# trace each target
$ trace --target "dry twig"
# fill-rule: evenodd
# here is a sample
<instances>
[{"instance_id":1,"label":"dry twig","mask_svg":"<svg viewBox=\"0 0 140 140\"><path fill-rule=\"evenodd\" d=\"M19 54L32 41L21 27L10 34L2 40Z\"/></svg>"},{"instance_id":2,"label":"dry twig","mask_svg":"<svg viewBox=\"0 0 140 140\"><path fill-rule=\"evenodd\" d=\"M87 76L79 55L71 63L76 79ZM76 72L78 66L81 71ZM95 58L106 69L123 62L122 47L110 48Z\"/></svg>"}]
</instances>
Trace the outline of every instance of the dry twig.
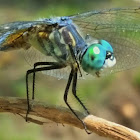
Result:
<instances>
[{"instance_id":1,"label":"dry twig","mask_svg":"<svg viewBox=\"0 0 140 140\"><path fill-rule=\"evenodd\" d=\"M51 106L46 105L46 104L35 101L31 101L32 103L32 111L29 113L31 114L29 120L34 123L42 125L45 121L47 119L57 123L66 124L77 127L81 129L83 129L83 127L79 120L69 111L69 109L63 107ZM83 119L86 124L88 129L93 132L94 132L99 135L102 136L114 139L115 140L140 140L140 133L137 132L121 125L102 119L92 115L87 115L89 116L84 117L82 113L78 112L77 112ZM26 99L22 99L9 97L0 97L0 112L8 112L25 116L26 112L27 105L26 103Z\"/></svg>"}]
</instances>

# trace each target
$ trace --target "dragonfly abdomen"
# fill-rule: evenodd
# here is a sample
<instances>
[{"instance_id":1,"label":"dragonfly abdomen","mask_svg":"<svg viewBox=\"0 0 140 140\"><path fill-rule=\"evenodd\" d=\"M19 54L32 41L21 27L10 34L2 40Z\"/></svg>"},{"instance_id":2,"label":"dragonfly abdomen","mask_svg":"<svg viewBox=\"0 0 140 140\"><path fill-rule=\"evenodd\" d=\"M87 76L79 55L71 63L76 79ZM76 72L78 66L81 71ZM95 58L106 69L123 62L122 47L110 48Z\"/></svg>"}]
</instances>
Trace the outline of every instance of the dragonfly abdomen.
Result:
<instances>
[{"instance_id":1,"label":"dragonfly abdomen","mask_svg":"<svg viewBox=\"0 0 140 140\"><path fill-rule=\"evenodd\" d=\"M27 49L29 49L32 45L32 43L29 43L35 41L35 39L38 39L38 37L43 36L44 38L44 34L45 32L45 36L48 32L52 32L50 31L48 31L53 29L54 28L48 25L34 25L29 28L27 28L15 31L9 31L2 35L4 36L1 36L0 41L0 51L7 51L11 50L20 49L22 48L26 50ZM37 47L35 46L34 46L32 47ZM46 30L47 29L49 30Z\"/></svg>"},{"instance_id":2,"label":"dragonfly abdomen","mask_svg":"<svg viewBox=\"0 0 140 140\"><path fill-rule=\"evenodd\" d=\"M27 49L31 46L30 45L27 41L24 41L29 39L23 34L26 34L26 31L25 33L23 32L19 32L21 33L17 33L11 34L7 36L4 36L7 38L3 38L3 41L1 38L1 42L0 51L6 51L18 49L22 48Z\"/></svg>"}]
</instances>

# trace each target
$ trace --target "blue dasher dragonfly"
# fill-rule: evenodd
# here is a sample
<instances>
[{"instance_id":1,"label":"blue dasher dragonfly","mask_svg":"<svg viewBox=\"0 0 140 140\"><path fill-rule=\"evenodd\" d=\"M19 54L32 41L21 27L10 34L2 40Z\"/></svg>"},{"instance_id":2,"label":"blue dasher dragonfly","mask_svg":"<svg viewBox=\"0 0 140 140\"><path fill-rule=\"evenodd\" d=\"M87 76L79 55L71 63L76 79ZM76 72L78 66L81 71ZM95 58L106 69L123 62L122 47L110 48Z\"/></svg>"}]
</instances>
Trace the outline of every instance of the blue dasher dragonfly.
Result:
<instances>
[{"instance_id":1,"label":"blue dasher dragonfly","mask_svg":"<svg viewBox=\"0 0 140 140\"><path fill-rule=\"evenodd\" d=\"M33 73L33 80L32 99L34 99L36 72L43 71L43 73L53 76L61 78L68 78L67 86L66 86L64 94L64 100L67 105L76 117L80 120L84 127L87 132L86 126L70 105L67 99L69 91L70 86L72 85L72 93L77 100L85 110L87 114L90 114L88 110L79 98L76 93L77 81L78 78L82 79L87 76L91 76L98 77L108 74L132 68L140 65L140 8L127 9L114 9L97 11L93 11L81 14L70 16L50 18L40 19L36 21L22 21L9 23L0 25L0 51L6 51L24 49L22 50L26 52L27 56L34 53L36 55L32 55L32 58L35 62L32 69L27 70L26 77L27 101L28 108L27 111L26 120L28 119L27 115L31 109L29 100L28 81L29 75Z\"/></svg>"}]
</instances>

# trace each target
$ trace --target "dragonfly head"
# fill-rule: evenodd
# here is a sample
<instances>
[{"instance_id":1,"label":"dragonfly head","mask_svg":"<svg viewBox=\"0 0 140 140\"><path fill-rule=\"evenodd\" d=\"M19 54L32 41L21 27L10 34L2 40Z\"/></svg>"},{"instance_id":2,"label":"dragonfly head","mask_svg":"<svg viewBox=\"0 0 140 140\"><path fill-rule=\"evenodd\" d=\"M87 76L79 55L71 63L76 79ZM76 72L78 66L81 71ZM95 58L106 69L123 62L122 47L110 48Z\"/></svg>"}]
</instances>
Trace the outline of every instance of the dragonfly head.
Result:
<instances>
[{"instance_id":1,"label":"dragonfly head","mask_svg":"<svg viewBox=\"0 0 140 140\"><path fill-rule=\"evenodd\" d=\"M82 57L81 61L81 65L84 71L89 72L87 73L93 74L98 71L100 71L100 70L105 68L112 67L116 64L116 60L113 53L113 49L111 45L106 41L104 40L100 40L99 43L95 44L91 44L86 50L83 54Z\"/></svg>"}]
</instances>

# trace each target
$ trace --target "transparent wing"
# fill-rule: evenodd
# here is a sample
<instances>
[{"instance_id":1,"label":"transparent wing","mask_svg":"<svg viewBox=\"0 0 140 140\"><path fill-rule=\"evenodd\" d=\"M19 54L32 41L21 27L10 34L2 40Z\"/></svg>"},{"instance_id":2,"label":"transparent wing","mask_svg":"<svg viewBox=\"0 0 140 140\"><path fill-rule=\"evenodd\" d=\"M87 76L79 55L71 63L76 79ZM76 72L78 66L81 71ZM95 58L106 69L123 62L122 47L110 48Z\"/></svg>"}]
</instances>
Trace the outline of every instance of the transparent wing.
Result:
<instances>
[{"instance_id":1,"label":"transparent wing","mask_svg":"<svg viewBox=\"0 0 140 140\"><path fill-rule=\"evenodd\" d=\"M51 56L47 56L42 53L35 48L33 47L31 47L27 50L22 50L21 53L27 62L31 67L32 69L34 65L34 63L39 62L56 62L56 60ZM59 79L68 79L71 69L71 68L72 67L68 66L62 69L51 70L47 71L43 71L43 75L44 74L55 77ZM92 78L94 77L87 74L87 73L82 70L82 69L81 67L82 73L82 78L78 72L78 79L83 79L92 77Z\"/></svg>"},{"instance_id":2,"label":"transparent wing","mask_svg":"<svg viewBox=\"0 0 140 140\"><path fill-rule=\"evenodd\" d=\"M92 11L87 13L75 15L70 17L84 35L88 34L94 38L107 40L112 46L114 50L114 54L116 58L117 61L115 66L107 70L103 70L102 73L105 74L120 71L134 67L140 65L140 8L136 8L134 9L115 9L99 11Z\"/></svg>"},{"instance_id":3,"label":"transparent wing","mask_svg":"<svg viewBox=\"0 0 140 140\"><path fill-rule=\"evenodd\" d=\"M0 26L0 50L2 47L3 43L7 41L7 38L11 37L11 38L15 37L14 38L18 37L18 33L20 36L20 33L24 32L30 28L31 27L35 25L39 25L43 24L45 25L49 25L52 23L48 22L47 23L47 19L45 20L36 21L14 22L1 25ZM25 59L29 65L30 65L32 69L34 65L34 63L39 62L55 62L55 59L53 57L44 55L44 54L37 50L34 46L30 46L28 49L19 51L20 53ZM59 70L54 70L43 72L45 74L56 77L60 79L63 78L67 79L69 75L70 71L70 67L66 67L66 68ZM17 36L13 36L13 34L15 35Z\"/></svg>"},{"instance_id":4,"label":"transparent wing","mask_svg":"<svg viewBox=\"0 0 140 140\"><path fill-rule=\"evenodd\" d=\"M1 37L4 33L8 32L15 33L21 31L19 30L27 29L35 25L48 24L48 25L51 23L47 22L47 18L46 20L44 19L45 20L41 19L43 20L38 21L40 20L36 21L20 21L8 23L0 25L0 35Z\"/></svg>"},{"instance_id":5,"label":"transparent wing","mask_svg":"<svg viewBox=\"0 0 140 140\"><path fill-rule=\"evenodd\" d=\"M21 52L27 62L31 67L32 69L34 65L34 63L39 62L56 62L56 60L51 56L47 56L39 51L35 48L33 47L31 47L27 50L25 50ZM70 69L71 71L70 67L66 67L66 68L55 70L44 71L43 74L44 74L55 77L59 79L67 79L69 77Z\"/></svg>"}]
</instances>

